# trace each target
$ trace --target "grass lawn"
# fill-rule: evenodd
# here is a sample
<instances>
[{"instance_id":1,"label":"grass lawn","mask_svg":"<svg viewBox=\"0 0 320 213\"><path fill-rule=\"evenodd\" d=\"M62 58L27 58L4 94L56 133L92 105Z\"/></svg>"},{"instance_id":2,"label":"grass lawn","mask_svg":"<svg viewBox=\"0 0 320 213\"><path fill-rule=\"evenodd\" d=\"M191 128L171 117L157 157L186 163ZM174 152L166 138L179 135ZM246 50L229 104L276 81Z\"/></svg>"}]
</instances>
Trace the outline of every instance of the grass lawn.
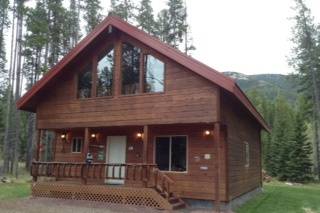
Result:
<instances>
[{"instance_id":1,"label":"grass lawn","mask_svg":"<svg viewBox=\"0 0 320 213\"><path fill-rule=\"evenodd\" d=\"M239 213L320 213L320 184L316 184L298 185L290 186L283 183L273 182L264 185L264 192L256 198L251 200L241 207L235 212Z\"/></svg>"},{"instance_id":2,"label":"grass lawn","mask_svg":"<svg viewBox=\"0 0 320 213\"><path fill-rule=\"evenodd\" d=\"M0 200L16 198L20 198L29 196L31 192L31 190L30 183L11 183L9 184L0 184Z\"/></svg>"}]
</instances>

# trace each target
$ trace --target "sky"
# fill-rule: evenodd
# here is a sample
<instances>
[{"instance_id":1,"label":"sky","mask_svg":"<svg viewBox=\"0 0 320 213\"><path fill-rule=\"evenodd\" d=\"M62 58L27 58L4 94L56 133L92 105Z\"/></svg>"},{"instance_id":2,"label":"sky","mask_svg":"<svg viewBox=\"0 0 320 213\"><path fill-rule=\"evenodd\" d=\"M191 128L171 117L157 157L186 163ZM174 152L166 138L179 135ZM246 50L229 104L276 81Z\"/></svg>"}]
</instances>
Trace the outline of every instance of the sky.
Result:
<instances>
[{"instance_id":1,"label":"sky","mask_svg":"<svg viewBox=\"0 0 320 213\"><path fill-rule=\"evenodd\" d=\"M288 74L294 71L288 64L288 58L290 54L292 46L290 39L292 37L291 31L294 21L289 19L294 16L294 12L292 8L294 5L294 0L186 0L188 11L188 19L191 29L191 33L196 49L192 54L193 57L219 71L234 71L249 74L275 73ZM311 9L312 13L315 17L316 21L320 22L320 0L306 0L307 6ZM153 6L155 13L166 7L166 0L152 0ZM107 15L109 8L109 0L101 0L103 8L103 13ZM141 0L132 0L137 4Z\"/></svg>"},{"instance_id":2,"label":"sky","mask_svg":"<svg viewBox=\"0 0 320 213\"><path fill-rule=\"evenodd\" d=\"M275 73L288 74L294 71L288 64L288 58L291 52L292 44L290 40L292 36L291 29L294 23L291 19L295 14L292 8L294 5L294 0L186 0L188 11L188 21L191 28L191 32L196 49L192 54L193 57L219 71L234 71L249 74ZM317 21L320 21L320 0L306 0L307 5L311 8L312 13L315 17ZM153 0L153 7L156 13L166 6L166 0ZM106 3L105 12L110 6Z\"/></svg>"}]
</instances>

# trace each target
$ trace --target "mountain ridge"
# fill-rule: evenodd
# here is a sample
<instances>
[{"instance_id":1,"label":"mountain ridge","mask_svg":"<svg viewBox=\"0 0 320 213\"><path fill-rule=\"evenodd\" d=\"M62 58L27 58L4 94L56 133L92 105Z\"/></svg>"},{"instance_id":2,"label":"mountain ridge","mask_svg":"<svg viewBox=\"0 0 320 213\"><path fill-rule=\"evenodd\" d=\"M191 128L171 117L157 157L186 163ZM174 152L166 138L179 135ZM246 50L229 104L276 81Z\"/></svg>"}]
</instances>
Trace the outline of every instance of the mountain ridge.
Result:
<instances>
[{"instance_id":1,"label":"mountain ridge","mask_svg":"<svg viewBox=\"0 0 320 213\"><path fill-rule=\"evenodd\" d=\"M234 79L238 84L243 91L247 94L251 91L255 90L269 99L274 100L279 94L285 97L289 102L294 103L297 98L297 92L298 94L296 83L293 78L289 75L279 74L257 74L249 75L237 72L231 71L221 72L225 75Z\"/></svg>"}]
</instances>

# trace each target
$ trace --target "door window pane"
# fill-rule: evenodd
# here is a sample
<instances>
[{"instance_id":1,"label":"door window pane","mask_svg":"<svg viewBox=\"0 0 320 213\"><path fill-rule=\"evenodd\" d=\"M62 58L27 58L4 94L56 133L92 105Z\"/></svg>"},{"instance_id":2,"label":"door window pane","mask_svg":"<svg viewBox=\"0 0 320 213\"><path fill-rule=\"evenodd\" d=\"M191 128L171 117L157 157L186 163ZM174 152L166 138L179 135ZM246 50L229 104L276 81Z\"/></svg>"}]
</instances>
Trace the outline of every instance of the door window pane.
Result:
<instances>
[{"instance_id":1,"label":"door window pane","mask_svg":"<svg viewBox=\"0 0 320 213\"><path fill-rule=\"evenodd\" d=\"M84 69L78 76L78 98L90 98L91 96L92 78L92 70L91 72L92 67L91 64L88 64Z\"/></svg>"},{"instance_id":2,"label":"door window pane","mask_svg":"<svg viewBox=\"0 0 320 213\"><path fill-rule=\"evenodd\" d=\"M186 171L186 137L184 136L174 136L176 137L172 137L171 146L171 170L174 171Z\"/></svg>"},{"instance_id":3,"label":"door window pane","mask_svg":"<svg viewBox=\"0 0 320 213\"><path fill-rule=\"evenodd\" d=\"M170 138L168 137L157 137L156 140L156 164L157 164L159 169L168 171L169 169L169 156L170 142Z\"/></svg>"},{"instance_id":4,"label":"door window pane","mask_svg":"<svg viewBox=\"0 0 320 213\"><path fill-rule=\"evenodd\" d=\"M140 54L141 50L138 48L128 43L123 43L122 48L122 68L121 66L122 72L122 94L135 94L139 92L140 66Z\"/></svg>"},{"instance_id":5,"label":"door window pane","mask_svg":"<svg viewBox=\"0 0 320 213\"><path fill-rule=\"evenodd\" d=\"M114 49L113 47L109 49L103 54L103 55L98 58L97 71L97 95L98 97L105 96L111 96L112 94L113 82L114 62Z\"/></svg>"},{"instance_id":6,"label":"door window pane","mask_svg":"<svg viewBox=\"0 0 320 213\"><path fill-rule=\"evenodd\" d=\"M145 61L144 80L144 92L163 92L164 90L164 63L151 55L146 55L145 57Z\"/></svg>"}]
</instances>

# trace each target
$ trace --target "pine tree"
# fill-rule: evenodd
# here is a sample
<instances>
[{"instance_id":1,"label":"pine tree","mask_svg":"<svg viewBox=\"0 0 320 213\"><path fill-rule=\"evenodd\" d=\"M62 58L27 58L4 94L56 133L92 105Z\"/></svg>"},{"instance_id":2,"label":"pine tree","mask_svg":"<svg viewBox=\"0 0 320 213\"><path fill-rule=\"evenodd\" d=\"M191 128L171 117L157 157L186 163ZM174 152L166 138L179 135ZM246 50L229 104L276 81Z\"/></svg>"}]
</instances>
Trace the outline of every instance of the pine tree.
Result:
<instances>
[{"instance_id":1,"label":"pine tree","mask_svg":"<svg viewBox=\"0 0 320 213\"><path fill-rule=\"evenodd\" d=\"M155 35L156 26L155 19L154 21L153 9L151 5L151 0L141 0L140 4L139 9L138 8L139 13L136 18L138 23L138 27L139 27L143 30L152 35Z\"/></svg>"},{"instance_id":2,"label":"pine tree","mask_svg":"<svg viewBox=\"0 0 320 213\"><path fill-rule=\"evenodd\" d=\"M169 16L168 25L169 25L168 44L176 48L179 48L180 43L182 43L186 32L187 32L187 27L188 27L185 20L186 20L186 10L185 8L182 0L169 0L167 4L168 8L168 18Z\"/></svg>"},{"instance_id":3,"label":"pine tree","mask_svg":"<svg viewBox=\"0 0 320 213\"><path fill-rule=\"evenodd\" d=\"M304 95L311 99L313 101L312 108L314 136L315 168L315 172L319 179L320 173L320 101L320 45L318 45L320 41L320 35L319 31L314 23L314 20L311 15L310 9L308 8L303 0L295 0L296 6L295 11L296 9L297 14L295 17L295 25L293 28L294 35L292 40L295 44L292 55L291 59L291 63L295 69L300 80L301 89Z\"/></svg>"},{"instance_id":4,"label":"pine tree","mask_svg":"<svg viewBox=\"0 0 320 213\"><path fill-rule=\"evenodd\" d=\"M296 182L302 182L310 180L312 176L312 172L311 169L312 165L311 158L312 148L310 143L308 140L306 133L307 129L305 111L303 107L306 101L304 98L300 97L299 100L298 107L295 118L294 127L294 134L293 141L290 148L289 155L289 159L287 171L288 172L287 177L288 180Z\"/></svg>"},{"instance_id":5,"label":"pine tree","mask_svg":"<svg viewBox=\"0 0 320 213\"><path fill-rule=\"evenodd\" d=\"M49 68L54 66L59 60L63 56L64 52L63 47L70 45L65 43L66 41L64 35L63 37L66 24L65 25L66 20L65 15L66 11L62 4L62 0L47 0L47 10L49 26L49 39L48 58L48 62Z\"/></svg>"},{"instance_id":6,"label":"pine tree","mask_svg":"<svg viewBox=\"0 0 320 213\"><path fill-rule=\"evenodd\" d=\"M5 48L6 50L5 43L5 32L6 30L9 26L9 20L8 16L9 6L9 0L1 0L0 3L0 77L1 79L6 78L7 78L6 73L5 67L6 61L6 55ZM1 84L6 82L7 81L2 81L0 84L0 88L5 88L3 87L7 85L1 85Z\"/></svg>"},{"instance_id":7,"label":"pine tree","mask_svg":"<svg viewBox=\"0 0 320 213\"><path fill-rule=\"evenodd\" d=\"M46 10L44 1L38 1L35 8L28 8L27 11L25 24L26 28L26 33L24 39L24 49L23 54L24 56L23 73L27 80L26 89L28 90L35 84L43 73L47 71L45 64L44 55L46 45L49 41L49 38L46 36L49 34L48 29L47 11ZM27 113L26 118L27 119L25 129L26 141L25 154L26 168L28 169L31 165L33 150L35 141L35 117L34 113Z\"/></svg>"},{"instance_id":8,"label":"pine tree","mask_svg":"<svg viewBox=\"0 0 320 213\"><path fill-rule=\"evenodd\" d=\"M84 19L86 22L86 32L89 33L99 24L102 18L101 11L100 0L84 0L84 8L83 6L84 12Z\"/></svg>"},{"instance_id":9,"label":"pine tree","mask_svg":"<svg viewBox=\"0 0 320 213\"><path fill-rule=\"evenodd\" d=\"M111 9L110 13L119 17L126 21L126 22L133 23L134 17L135 19L135 15L134 11L136 7L132 1L130 0L111 0Z\"/></svg>"},{"instance_id":10,"label":"pine tree","mask_svg":"<svg viewBox=\"0 0 320 213\"><path fill-rule=\"evenodd\" d=\"M68 14L68 23L69 27L66 29L69 29L70 33L70 48L73 48L78 42L81 36L80 21L80 9L81 5L80 4L80 0L70 0L69 10L67 14Z\"/></svg>"},{"instance_id":11,"label":"pine tree","mask_svg":"<svg viewBox=\"0 0 320 213\"><path fill-rule=\"evenodd\" d=\"M286 179L287 171L287 165L289 157L289 152L290 144L293 136L293 113L291 109L286 101L282 96L278 96L275 105L275 117L273 125L273 130L271 142L270 146L270 150L267 154L266 159L267 157L266 164L266 168L268 172L271 176L277 177L280 179Z\"/></svg>"},{"instance_id":12,"label":"pine tree","mask_svg":"<svg viewBox=\"0 0 320 213\"><path fill-rule=\"evenodd\" d=\"M159 38L162 42L169 43L169 33L170 29L169 22L169 13L167 9L162 9L158 14L156 24L156 33Z\"/></svg>"}]
</instances>

